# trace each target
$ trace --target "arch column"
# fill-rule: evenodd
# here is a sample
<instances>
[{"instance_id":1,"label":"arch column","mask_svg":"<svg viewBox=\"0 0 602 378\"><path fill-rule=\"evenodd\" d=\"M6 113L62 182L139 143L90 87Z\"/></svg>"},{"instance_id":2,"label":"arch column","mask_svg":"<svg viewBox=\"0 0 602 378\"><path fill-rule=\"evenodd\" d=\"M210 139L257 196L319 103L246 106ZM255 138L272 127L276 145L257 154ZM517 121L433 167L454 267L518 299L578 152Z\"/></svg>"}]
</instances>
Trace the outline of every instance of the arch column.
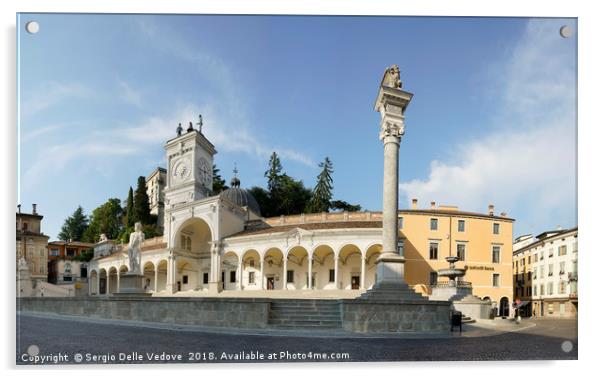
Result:
<instances>
[{"instance_id":1,"label":"arch column","mask_svg":"<svg viewBox=\"0 0 602 378\"><path fill-rule=\"evenodd\" d=\"M287 287L288 282L287 281L287 266L288 256L284 256L283 261L283 290L288 290Z\"/></svg>"},{"instance_id":2,"label":"arch column","mask_svg":"<svg viewBox=\"0 0 602 378\"><path fill-rule=\"evenodd\" d=\"M262 257L260 255L260 289L263 290L264 288L264 262Z\"/></svg>"},{"instance_id":3,"label":"arch column","mask_svg":"<svg viewBox=\"0 0 602 378\"><path fill-rule=\"evenodd\" d=\"M365 289L365 271L366 261L364 255L365 254L362 254L360 262L361 266L361 278L360 289Z\"/></svg>"},{"instance_id":4,"label":"arch column","mask_svg":"<svg viewBox=\"0 0 602 378\"><path fill-rule=\"evenodd\" d=\"M99 295L100 295L100 269L97 274L96 281L96 294Z\"/></svg>"},{"instance_id":5,"label":"arch column","mask_svg":"<svg viewBox=\"0 0 602 378\"><path fill-rule=\"evenodd\" d=\"M210 273L209 292L213 294L218 294L221 290L220 280L221 278L221 266L220 251L221 243L218 241L213 241L211 247L211 268Z\"/></svg>"},{"instance_id":6,"label":"arch column","mask_svg":"<svg viewBox=\"0 0 602 378\"><path fill-rule=\"evenodd\" d=\"M158 290L158 265L156 264L154 264L154 292L156 293Z\"/></svg>"},{"instance_id":7,"label":"arch column","mask_svg":"<svg viewBox=\"0 0 602 378\"><path fill-rule=\"evenodd\" d=\"M309 255L309 252L308 254L308 289L312 290L312 256Z\"/></svg>"},{"instance_id":8,"label":"arch column","mask_svg":"<svg viewBox=\"0 0 602 378\"><path fill-rule=\"evenodd\" d=\"M171 293L173 293L176 291L177 287L175 283L175 275L176 277L175 270L176 260L175 256L172 250L172 253L168 256L167 267L167 275L166 290Z\"/></svg>"},{"instance_id":9,"label":"arch column","mask_svg":"<svg viewBox=\"0 0 602 378\"><path fill-rule=\"evenodd\" d=\"M339 289L338 276L338 263L339 257L337 253L335 253L334 258L334 273L335 289Z\"/></svg>"},{"instance_id":10,"label":"arch column","mask_svg":"<svg viewBox=\"0 0 602 378\"><path fill-rule=\"evenodd\" d=\"M106 295L108 296L110 293L110 267L108 271L107 269L106 277L105 294Z\"/></svg>"},{"instance_id":11,"label":"arch column","mask_svg":"<svg viewBox=\"0 0 602 378\"><path fill-rule=\"evenodd\" d=\"M116 281L117 285L116 285L117 287L117 291L115 292L119 293L120 291L120 268L117 272L117 277Z\"/></svg>"},{"instance_id":12,"label":"arch column","mask_svg":"<svg viewBox=\"0 0 602 378\"><path fill-rule=\"evenodd\" d=\"M237 284L238 290L242 291L242 287L243 271L243 264L242 257L239 257L237 269Z\"/></svg>"}]
</instances>

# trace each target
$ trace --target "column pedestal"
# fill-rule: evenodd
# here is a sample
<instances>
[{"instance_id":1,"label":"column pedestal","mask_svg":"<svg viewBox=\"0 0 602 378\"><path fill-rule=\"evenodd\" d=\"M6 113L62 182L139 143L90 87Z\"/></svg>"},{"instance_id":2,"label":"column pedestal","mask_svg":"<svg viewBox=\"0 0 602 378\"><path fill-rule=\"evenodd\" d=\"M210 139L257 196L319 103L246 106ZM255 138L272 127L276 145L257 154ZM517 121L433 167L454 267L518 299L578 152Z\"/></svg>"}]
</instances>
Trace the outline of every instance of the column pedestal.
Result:
<instances>
[{"instance_id":1,"label":"column pedestal","mask_svg":"<svg viewBox=\"0 0 602 378\"><path fill-rule=\"evenodd\" d=\"M120 296L124 295L131 296L150 296L153 294L145 292L144 286L145 276L142 274L136 274L126 273L120 278L119 292L112 295Z\"/></svg>"}]
</instances>

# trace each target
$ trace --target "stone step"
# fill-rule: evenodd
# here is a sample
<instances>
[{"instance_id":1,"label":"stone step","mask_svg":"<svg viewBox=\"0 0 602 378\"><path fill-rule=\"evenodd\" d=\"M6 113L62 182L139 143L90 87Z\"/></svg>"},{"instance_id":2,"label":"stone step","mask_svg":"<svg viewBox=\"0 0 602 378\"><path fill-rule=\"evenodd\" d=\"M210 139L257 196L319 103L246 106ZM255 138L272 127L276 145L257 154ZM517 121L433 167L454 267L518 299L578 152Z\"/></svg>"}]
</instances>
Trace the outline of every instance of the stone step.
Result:
<instances>
[{"instance_id":1,"label":"stone step","mask_svg":"<svg viewBox=\"0 0 602 378\"><path fill-rule=\"evenodd\" d=\"M283 324L267 324L271 327L269 328L280 329L303 329L307 330L318 329L325 329L323 330L332 329L340 329L343 327L340 325L324 325L316 324L308 325L304 325L301 327L297 325Z\"/></svg>"},{"instance_id":2,"label":"stone step","mask_svg":"<svg viewBox=\"0 0 602 378\"><path fill-rule=\"evenodd\" d=\"M272 311L273 310L284 311L291 311L289 312L298 311L339 311L340 307L339 306L327 307L307 307L285 306L271 306Z\"/></svg>"},{"instance_id":3,"label":"stone step","mask_svg":"<svg viewBox=\"0 0 602 378\"><path fill-rule=\"evenodd\" d=\"M309 326L318 326L341 327L341 321L323 320L318 321L316 320L291 320L293 321L285 320L273 320L275 319L267 321L270 326L274 325L283 326L294 326L298 328Z\"/></svg>"},{"instance_id":4,"label":"stone step","mask_svg":"<svg viewBox=\"0 0 602 378\"><path fill-rule=\"evenodd\" d=\"M270 317L270 319L279 320L287 320L291 321L300 320L306 320L319 321L323 320L334 321L341 321L341 315L323 315L317 314L315 315L302 315L294 316L296 315L286 316L280 316Z\"/></svg>"},{"instance_id":5,"label":"stone step","mask_svg":"<svg viewBox=\"0 0 602 378\"><path fill-rule=\"evenodd\" d=\"M339 307L339 303L301 303L287 302L283 303L279 302L272 302L271 306L274 307L291 307L296 308L303 307L322 308L335 307Z\"/></svg>"},{"instance_id":6,"label":"stone step","mask_svg":"<svg viewBox=\"0 0 602 378\"><path fill-rule=\"evenodd\" d=\"M274 316L279 316L302 315L337 315L341 314L339 310L329 310L317 311L302 309L296 311L286 310L275 309L271 309L270 314Z\"/></svg>"}]
</instances>

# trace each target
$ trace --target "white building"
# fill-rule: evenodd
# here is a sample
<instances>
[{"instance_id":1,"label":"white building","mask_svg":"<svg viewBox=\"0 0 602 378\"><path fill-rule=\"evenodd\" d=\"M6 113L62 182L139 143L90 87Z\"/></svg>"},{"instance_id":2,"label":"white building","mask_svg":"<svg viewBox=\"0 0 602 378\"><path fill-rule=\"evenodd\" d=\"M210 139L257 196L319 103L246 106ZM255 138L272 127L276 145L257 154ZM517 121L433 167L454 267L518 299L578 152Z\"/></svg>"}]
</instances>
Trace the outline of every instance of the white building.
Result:
<instances>
[{"instance_id":1,"label":"white building","mask_svg":"<svg viewBox=\"0 0 602 378\"><path fill-rule=\"evenodd\" d=\"M516 296L522 300L531 302L531 314L536 317L576 317L578 306L577 276L578 268L578 231L576 227L568 230L547 231L533 237L515 241L514 252L515 273L520 277L514 281L518 283L514 289L518 292Z\"/></svg>"}]
</instances>

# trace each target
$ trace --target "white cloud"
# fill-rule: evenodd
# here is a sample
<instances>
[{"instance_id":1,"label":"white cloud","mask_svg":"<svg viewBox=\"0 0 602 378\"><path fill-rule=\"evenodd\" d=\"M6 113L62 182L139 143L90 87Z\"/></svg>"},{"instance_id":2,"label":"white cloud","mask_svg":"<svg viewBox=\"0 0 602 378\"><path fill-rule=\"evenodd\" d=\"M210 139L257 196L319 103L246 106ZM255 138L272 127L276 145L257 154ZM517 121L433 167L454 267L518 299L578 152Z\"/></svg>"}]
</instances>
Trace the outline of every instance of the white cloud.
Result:
<instances>
[{"instance_id":1,"label":"white cloud","mask_svg":"<svg viewBox=\"0 0 602 378\"><path fill-rule=\"evenodd\" d=\"M498 211L521 214L522 218L516 220L530 227L544 227L553 222L565 223L574 221L576 188L575 70L573 50L562 45L570 42L559 37L560 22L556 20L532 20L528 24L524 34L507 62L500 66L499 81L491 84L499 88L501 114L492 115L491 120L497 131L480 140L467 140L461 145L452 146L456 160L446 161L432 161L429 176L425 179L416 179L400 183L400 191L407 201L414 197L427 203L434 200L440 203L455 204L467 210L485 212L487 205L493 203ZM567 219L551 219L560 212Z\"/></svg>"},{"instance_id":2,"label":"white cloud","mask_svg":"<svg viewBox=\"0 0 602 378\"><path fill-rule=\"evenodd\" d=\"M34 115L68 99L76 97L86 96L91 93L89 89L83 85L78 83L63 83L52 81L43 83L37 87L25 93L21 99L21 116L26 117Z\"/></svg>"},{"instance_id":3,"label":"white cloud","mask_svg":"<svg viewBox=\"0 0 602 378\"><path fill-rule=\"evenodd\" d=\"M120 93L119 95L121 99L127 103L140 107L142 106L142 92L134 89L131 85L124 81L118 81L118 85Z\"/></svg>"}]
</instances>

